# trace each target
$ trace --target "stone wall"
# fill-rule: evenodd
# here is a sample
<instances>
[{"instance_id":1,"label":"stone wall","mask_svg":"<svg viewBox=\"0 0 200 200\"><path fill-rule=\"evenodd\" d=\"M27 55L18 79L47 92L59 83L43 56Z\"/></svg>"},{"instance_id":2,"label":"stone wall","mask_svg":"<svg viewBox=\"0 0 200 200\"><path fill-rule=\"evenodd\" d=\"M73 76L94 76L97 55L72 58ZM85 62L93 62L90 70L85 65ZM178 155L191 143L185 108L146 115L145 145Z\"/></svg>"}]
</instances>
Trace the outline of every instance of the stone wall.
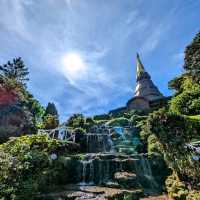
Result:
<instances>
[{"instance_id":1,"label":"stone wall","mask_svg":"<svg viewBox=\"0 0 200 200\"><path fill-rule=\"evenodd\" d=\"M150 108L149 101L142 97L135 97L131 99L127 104L127 108L130 109L136 109L143 110L148 109Z\"/></svg>"}]
</instances>

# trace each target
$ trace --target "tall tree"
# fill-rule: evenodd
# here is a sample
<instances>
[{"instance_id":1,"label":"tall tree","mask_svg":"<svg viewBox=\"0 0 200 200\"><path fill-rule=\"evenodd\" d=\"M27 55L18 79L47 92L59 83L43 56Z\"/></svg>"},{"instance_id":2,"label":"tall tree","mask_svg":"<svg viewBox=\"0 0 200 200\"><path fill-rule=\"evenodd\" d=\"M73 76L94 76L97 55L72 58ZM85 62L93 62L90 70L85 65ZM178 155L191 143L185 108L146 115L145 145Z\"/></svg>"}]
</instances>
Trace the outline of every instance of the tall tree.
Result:
<instances>
[{"instance_id":1,"label":"tall tree","mask_svg":"<svg viewBox=\"0 0 200 200\"><path fill-rule=\"evenodd\" d=\"M45 112L45 116L49 114L49 115L58 116L58 112L56 107L54 103L49 102L46 108Z\"/></svg>"},{"instance_id":2,"label":"tall tree","mask_svg":"<svg viewBox=\"0 0 200 200\"><path fill-rule=\"evenodd\" d=\"M25 65L21 57L19 57L14 59L12 60L14 61L8 61L7 64L1 65L0 68L0 73L4 78L14 80L23 85L26 86L26 82L29 80L28 76L29 72L28 69Z\"/></svg>"},{"instance_id":3,"label":"tall tree","mask_svg":"<svg viewBox=\"0 0 200 200\"><path fill-rule=\"evenodd\" d=\"M195 37L191 43L191 44L186 47L185 54L185 58L184 69L191 75L192 75L193 80L197 82L198 83L200 83L200 31Z\"/></svg>"}]
</instances>

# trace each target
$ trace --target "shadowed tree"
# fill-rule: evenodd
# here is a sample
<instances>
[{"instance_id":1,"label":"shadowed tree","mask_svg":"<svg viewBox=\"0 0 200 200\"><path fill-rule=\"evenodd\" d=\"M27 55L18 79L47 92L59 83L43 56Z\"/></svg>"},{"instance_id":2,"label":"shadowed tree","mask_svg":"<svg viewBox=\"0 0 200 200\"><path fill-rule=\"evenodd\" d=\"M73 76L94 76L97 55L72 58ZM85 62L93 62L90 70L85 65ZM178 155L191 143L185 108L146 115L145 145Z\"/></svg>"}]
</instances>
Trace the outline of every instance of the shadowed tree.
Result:
<instances>
[{"instance_id":1,"label":"shadowed tree","mask_svg":"<svg viewBox=\"0 0 200 200\"><path fill-rule=\"evenodd\" d=\"M191 43L191 44L186 47L185 54L185 58L184 68L191 76L192 74L193 79L198 83L200 83L200 31L195 37Z\"/></svg>"},{"instance_id":2,"label":"shadowed tree","mask_svg":"<svg viewBox=\"0 0 200 200\"><path fill-rule=\"evenodd\" d=\"M45 116L49 114L49 115L58 116L58 112L54 103L49 102L46 108L45 112Z\"/></svg>"}]
</instances>

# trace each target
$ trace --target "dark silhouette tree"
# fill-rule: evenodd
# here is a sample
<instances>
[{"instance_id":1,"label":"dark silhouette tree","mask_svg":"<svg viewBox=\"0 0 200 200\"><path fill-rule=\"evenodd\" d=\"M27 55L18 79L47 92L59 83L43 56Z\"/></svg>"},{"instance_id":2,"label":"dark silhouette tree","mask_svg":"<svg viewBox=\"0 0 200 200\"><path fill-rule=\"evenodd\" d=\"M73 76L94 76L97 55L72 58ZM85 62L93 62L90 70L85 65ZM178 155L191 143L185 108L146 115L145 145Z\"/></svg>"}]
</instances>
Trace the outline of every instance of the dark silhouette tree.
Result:
<instances>
[{"instance_id":1,"label":"dark silhouette tree","mask_svg":"<svg viewBox=\"0 0 200 200\"><path fill-rule=\"evenodd\" d=\"M54 103L49 102L46 108L45 112L45 116L48 115L58 116L58 112L56 107Z\"/></svg>"}]
</instances>

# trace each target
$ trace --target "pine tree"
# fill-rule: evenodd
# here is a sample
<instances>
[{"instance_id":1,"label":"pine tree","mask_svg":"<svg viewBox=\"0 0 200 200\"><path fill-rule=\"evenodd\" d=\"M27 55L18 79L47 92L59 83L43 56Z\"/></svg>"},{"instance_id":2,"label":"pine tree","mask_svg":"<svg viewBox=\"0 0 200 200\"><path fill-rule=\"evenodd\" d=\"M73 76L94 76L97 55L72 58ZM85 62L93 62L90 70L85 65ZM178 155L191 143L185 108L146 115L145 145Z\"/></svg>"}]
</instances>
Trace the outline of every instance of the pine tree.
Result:
<instances>
[{"instance_id":1,"label":"pine tree","mask_svg":"<svg viewBox=\"0 0 200 200\"><path fill-rule=\"evenodd\" d=\"M46 108L45 112L45 116L49 114L49 115L58 116L58 112L54 103L49 102Z\"/></svg>"},{"instance_id":2,"label":"pine tree","mask_svg":"<svg viewBox=\"0 0 200 200\"><path fill-rule=\"evenodd\" d=\"M1 66L0 67L0 75L7 79L15 80L17 82L25 86L27 81L29 80L28 75L29 74L28 69L25 65L21 57L18 58L14 58L12 62L10 61L6 62L8 63Z\"/></svg>"}]
</instances>

